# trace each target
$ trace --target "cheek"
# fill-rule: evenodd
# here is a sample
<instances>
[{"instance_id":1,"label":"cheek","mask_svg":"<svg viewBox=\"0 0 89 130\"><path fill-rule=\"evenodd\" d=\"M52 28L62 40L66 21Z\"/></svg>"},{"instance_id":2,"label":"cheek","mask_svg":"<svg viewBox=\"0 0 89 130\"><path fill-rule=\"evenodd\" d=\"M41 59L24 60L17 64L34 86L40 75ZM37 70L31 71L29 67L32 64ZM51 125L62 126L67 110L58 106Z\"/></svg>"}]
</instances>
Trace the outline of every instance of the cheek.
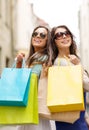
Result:
<instances>
[{"instance_id":1,"label":"cheek","mask_svg":"<svg viewBox=\"0 0 89 130\"><path fill-rule=\"evenodd\" d=\"M59 41L55 42L56 47L57 46L60 46L61 42Z\"/></svg>"},{"instance_id":2,"label":"cheek","mask_svg":"<svg viewBox=\"0 0 89 130\"><path fill-rule=\"evenodd\" d=\"M70 41L70 46L72 43L72 39L68 40Z\"/></svg>"},{"instance_id":3,"label":"cheek","mask_svg":"<svg viewBox=\"0 0 89 130\"><path fill-rule=\"evenodd\" d=\"M69 39L72 44L72 38L70 37Z\"/></svg>"},{"instance_id":4,"label":"cheek","mask_svg":"<svg viewBox=\"0 0 89 130\"><path fill-rule=\"evenodd\" d=\"M31 41L31 42L33 46L34 41L33 38Z\"/></svg>"},{"instance_id":5,"label":"cheek","mask_svg":"<svg viewBox=\"0 0 89 130\"><path fill-rule=\"evenodd\" d=\"M46 46L47 43L47 39L45 39L44 41L43 39L42 45L45 46Z\"/></svg>"},{"instance_id":6,"label":"cheek","mask_svg":"<svg viewBox=\"0 0 89 130\"><path fill-rule=\"evenodd\" d=\"M47 43L46 42L45 40L42 44L43 47L45 47Z\"/></svg>"}]
</instances>

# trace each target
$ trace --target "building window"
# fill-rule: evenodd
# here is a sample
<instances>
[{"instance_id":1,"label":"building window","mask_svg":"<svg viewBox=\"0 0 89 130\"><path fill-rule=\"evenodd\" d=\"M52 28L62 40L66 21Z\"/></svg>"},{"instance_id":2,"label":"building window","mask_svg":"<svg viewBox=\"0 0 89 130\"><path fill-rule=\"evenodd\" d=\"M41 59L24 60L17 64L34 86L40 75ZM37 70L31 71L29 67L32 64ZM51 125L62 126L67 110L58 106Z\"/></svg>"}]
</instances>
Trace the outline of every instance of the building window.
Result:
<instances>
[{"instance_id":1,"label":"building window","mask_svg":"<svg viewBox=\"0 0 89 130\"><path fill-rule=\"evenodd\" d=\"M6 57L6 67L9 67L9 61L10 61L8 57Z\"/></svg>"}]
</instances>

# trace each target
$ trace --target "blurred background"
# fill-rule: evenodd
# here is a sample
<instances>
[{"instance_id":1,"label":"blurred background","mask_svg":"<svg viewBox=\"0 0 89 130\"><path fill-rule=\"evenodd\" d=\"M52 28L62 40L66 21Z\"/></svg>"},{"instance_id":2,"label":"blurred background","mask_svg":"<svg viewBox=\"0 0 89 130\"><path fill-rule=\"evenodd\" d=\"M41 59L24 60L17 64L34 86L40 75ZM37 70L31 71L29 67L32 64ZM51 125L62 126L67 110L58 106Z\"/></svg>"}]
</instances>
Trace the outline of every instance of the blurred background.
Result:
<instances>
[{"instance_id":1,"label":"blurred background","mask_svg":"<svg viewBox=\"0 0 89 130\"><path fill-rule=\"evenodd\" d=\"M46 26L51 29L54 26L61 25L59 24L64 24L68 26L73 33L75 35L78 47L78 52L81 58L82 63L85 69L89 72L89 0L0 0L0 73L1 73L3 68L6 67L11 67L18 52L25 52L27 56L30 44L30 40L31 34L34 28L39 25L43 25Z\"/></svg>"}]
</instances>

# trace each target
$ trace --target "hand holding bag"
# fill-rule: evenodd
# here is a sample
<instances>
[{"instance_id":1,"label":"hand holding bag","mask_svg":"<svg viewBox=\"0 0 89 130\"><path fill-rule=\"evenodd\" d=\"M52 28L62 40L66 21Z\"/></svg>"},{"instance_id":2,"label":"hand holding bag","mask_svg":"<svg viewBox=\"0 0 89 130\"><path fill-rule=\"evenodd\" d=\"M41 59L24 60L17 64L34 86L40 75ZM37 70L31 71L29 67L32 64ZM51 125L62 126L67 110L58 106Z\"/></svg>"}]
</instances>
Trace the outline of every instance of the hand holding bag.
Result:
<instances>
[{"instance_id":1,"label":"hand holding bag","mask_svg":"<svg viewBox=\"0 0 89 130\"><path fill-rule=\"evenodd\" d=\"M47 91L48 77L44 76L44 70L42 70L39 81L38 90L38 108L40 117L45 118L51 120L61 121L70 123L74 123L78 118L79 120L80 115L80 111L76 111L66 112L59 112L51 113L47 106Z\"/></svg>"},{"instance_id":2,"label":"hand holding bag","mask_svg":"<svg viewBox=\"0 0 89 130\"><path fill-rule=\"evenodd\" d=\"M55 66L49 67L48 74L48 82L47 99L47 105L50 111L52 112L56 112L71 111L80 111L85 109L84 107L84 103L83 88L82 71L82 66L80 65L75 65L73 66L69 65L67 66Z\"/></svg>"}]
</instances>

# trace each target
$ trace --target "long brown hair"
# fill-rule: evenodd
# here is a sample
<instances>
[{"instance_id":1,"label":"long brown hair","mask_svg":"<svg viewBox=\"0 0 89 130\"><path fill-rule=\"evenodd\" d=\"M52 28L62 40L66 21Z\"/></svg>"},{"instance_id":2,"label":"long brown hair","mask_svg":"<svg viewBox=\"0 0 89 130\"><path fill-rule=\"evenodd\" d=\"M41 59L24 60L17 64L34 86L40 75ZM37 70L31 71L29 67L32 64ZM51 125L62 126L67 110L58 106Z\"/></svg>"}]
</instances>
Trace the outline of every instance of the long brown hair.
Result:
<instances>
[{"instance_id":1,"label":"long brown hair","mask_svg":"<svg viewBox=\"0 0 89 130\"><path fill-rule=\"evenodd\" d=\"M57 29L58 28L63 28L67 30L70 34L72 41L72 43L70 47L70 54L73 54L77 56L78 58L77 53L77 48L76 43L74 39L75 39L75 37L72 33L68 28L68 27L64 25L59 25L61 26L54 27L52 28L51 33L51 38L52 36L51 41L51 45L53 52L52 60L54 63L55 58L57 57L59 52L58 53L58 49L55 43L55 38L54 40L55 32Z\"/></svg>"},{"instance_id":2,"label":"long brown hair","mask_svg":"<svg viewBox=\"0 0 89 130\"><path fill-rule=\"evenodd\" d=\"M50 61L51 57L50 59L51 55L51 33L49 29L47 27L43 26L38 26L33 30L33 34L38 28L43 28L47 30L47 42L46 46L37 52L34 51L34 48L32 44L32 35L31 38L31 42L29 52L29 54L26 62L29 67L35 59L39 58L43 55L47 55L48 56L48 60L44 62L46 62L46 64L51 64L51 59Z\"/></svg>"}]
</instances>

